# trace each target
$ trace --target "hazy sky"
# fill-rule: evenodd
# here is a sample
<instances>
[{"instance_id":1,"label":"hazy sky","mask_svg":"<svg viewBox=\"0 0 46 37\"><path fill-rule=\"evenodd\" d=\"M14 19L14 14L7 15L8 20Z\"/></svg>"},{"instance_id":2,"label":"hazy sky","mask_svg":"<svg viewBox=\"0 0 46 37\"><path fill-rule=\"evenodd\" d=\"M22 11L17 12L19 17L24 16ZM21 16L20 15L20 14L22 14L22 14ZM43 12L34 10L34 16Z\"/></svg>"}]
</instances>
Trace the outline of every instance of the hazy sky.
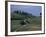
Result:
<instances>
[{"instance_id":1,"label":"hazy sky","mask_svg":"<svg viewBox=\"0 0 46 37\"><path fill-rule=\"evenodd\" d=\"M36 16L39 16L40 14L41 11L42 13L42 7L41 6L37 6L25 5L11 5L11 12L12 12L16 10L24 11L25 12L31 13Z\"/></svg>"}]
</instances>

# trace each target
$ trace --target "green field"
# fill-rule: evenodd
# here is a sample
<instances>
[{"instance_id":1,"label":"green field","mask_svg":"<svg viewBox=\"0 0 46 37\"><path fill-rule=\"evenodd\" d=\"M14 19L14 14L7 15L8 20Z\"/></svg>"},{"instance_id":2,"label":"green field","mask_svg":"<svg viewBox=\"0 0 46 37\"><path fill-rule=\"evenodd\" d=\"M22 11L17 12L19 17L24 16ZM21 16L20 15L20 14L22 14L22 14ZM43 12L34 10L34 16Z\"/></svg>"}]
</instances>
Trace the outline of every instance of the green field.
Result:
<instances>
[{"instance_id":1,"label":"green field","mask_svg":"<svg viewBox=\"0 0 46 37\"><path fill-rule=\"evenodd\" d=\"M11 14L12 17L11 17L11 32L14 32L14 31L36 31L36 30L41 30L41 16L35 16L31 14L26 14L26 13L16 13L15 12ZM23 22L25 19L27 22L25 22L25 23ZM28 22L30 22L28 23ZM22 23L22 24L21 24ZM24 24L23 24L24 23Z\"/></svg>"}]
</instances>

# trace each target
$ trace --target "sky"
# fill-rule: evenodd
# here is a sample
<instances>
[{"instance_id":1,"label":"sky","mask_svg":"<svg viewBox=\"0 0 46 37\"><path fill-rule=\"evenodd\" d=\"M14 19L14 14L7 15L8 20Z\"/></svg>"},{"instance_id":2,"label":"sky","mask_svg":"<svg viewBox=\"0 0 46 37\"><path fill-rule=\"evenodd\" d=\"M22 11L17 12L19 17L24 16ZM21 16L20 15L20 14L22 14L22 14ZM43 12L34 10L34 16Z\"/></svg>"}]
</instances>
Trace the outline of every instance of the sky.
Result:
<instances>
[{"instance_id":1,"label":"sky","mask_svg":"<svg viewBox=\"0 0 46 37\"><path fill-rule=\"evenodd\" d=\"M27 5L11 5L11 12L14 12L16 10L20 11L18 10L23 11L28 13L32 13L32 15L39 16L40 14L41 11L42 13L42 7L41 6L37 6Z\"/></svg>"}]
</instances>

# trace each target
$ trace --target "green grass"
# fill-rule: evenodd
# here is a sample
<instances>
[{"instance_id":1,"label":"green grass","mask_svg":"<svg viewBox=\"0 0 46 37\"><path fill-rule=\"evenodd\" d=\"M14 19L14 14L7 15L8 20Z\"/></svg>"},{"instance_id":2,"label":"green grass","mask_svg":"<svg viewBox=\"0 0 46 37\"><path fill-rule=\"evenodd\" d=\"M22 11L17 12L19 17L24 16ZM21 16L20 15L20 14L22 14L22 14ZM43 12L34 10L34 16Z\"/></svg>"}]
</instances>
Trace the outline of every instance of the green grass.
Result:
<instances>
[{"instance_id":1,"label":"green grass","mask_svg":"<svg viewBox=\"0 0 46 37\"><path fill-rule=\"evenodd\" d=\"M41 22L42 20L40 16L36 16L30 15L26 16L28 15L24 15L19 13L19 14L16 13L12 15L11 20L11 32L18 31L32 31L41 30ZM24 20L27 19L27 21L31 22L29 23L24 24L26 25L21 25L21 22Z\"/></svg>"},{"instance_id":2,"label":"green grass","mask_svg":"<svg viewBox=\"0 0 46 37\"><path fill-rule=\"evenodd\" d=\"M41 30L41 25L40 18L35 18L31 19L28 19L30 23L31 24L25 24L25 26L20 24L20 22L23 20L12 20L11 23L12 28L11 26L11 31L32 31L37 30Z\"/></svg>"}]
</instances>

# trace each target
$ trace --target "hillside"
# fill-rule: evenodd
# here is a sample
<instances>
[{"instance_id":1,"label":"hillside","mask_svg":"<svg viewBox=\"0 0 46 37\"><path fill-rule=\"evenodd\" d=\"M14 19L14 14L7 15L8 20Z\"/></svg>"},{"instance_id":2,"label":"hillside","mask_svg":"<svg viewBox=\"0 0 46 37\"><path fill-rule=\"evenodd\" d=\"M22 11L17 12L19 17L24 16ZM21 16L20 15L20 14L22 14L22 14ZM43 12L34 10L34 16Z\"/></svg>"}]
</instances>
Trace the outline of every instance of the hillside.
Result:
<instances>
[{"instance_id":1,"label":"hillside","mask_svg":"<svg viewBox=\"0 0 46 37\"><path fill-rule=\"evenodd\" d=\"M11 13L11 31L28 31L37 30L41 30L41 16L35 16L26 12L22 11L15 11Z\"/></svg>"}]
</instances>

